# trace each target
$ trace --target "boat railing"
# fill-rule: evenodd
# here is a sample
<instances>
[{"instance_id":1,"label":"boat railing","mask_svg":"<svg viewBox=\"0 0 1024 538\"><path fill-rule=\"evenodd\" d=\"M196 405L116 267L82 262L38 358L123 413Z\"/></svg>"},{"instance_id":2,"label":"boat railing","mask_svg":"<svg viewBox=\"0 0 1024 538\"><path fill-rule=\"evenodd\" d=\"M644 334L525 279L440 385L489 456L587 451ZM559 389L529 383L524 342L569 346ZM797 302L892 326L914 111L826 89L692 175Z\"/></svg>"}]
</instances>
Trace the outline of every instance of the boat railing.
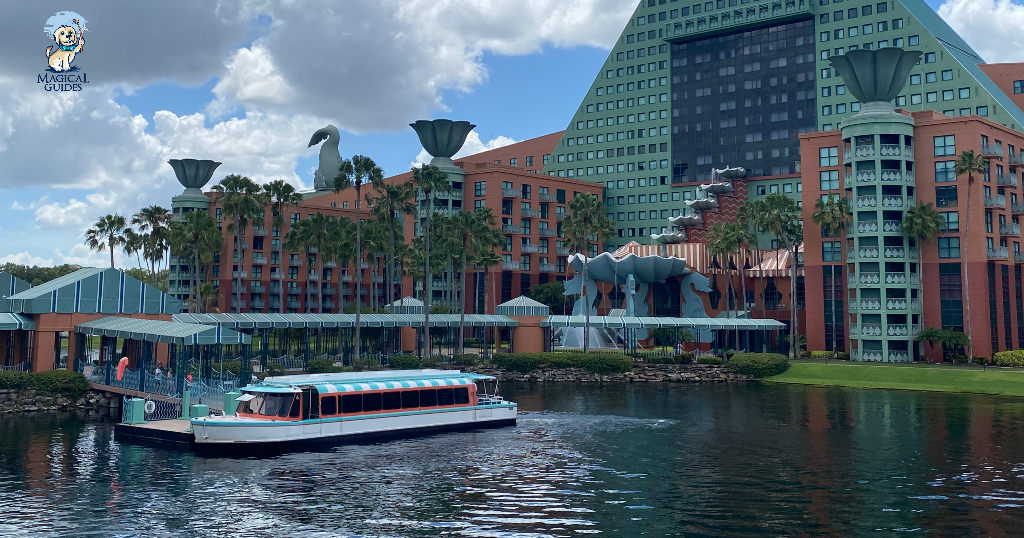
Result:
<instances>
[{"instance_id":1,"label":"boat railing","mask_svg":"<svg viewBox=\"0 0 1024 538\"><path fill-rule=\"evenodd\" d=\"M497 405L504 404L505 400L501 396L491 395L479 395L477 401L477 405Z\"/></svg>"}]
</instances>

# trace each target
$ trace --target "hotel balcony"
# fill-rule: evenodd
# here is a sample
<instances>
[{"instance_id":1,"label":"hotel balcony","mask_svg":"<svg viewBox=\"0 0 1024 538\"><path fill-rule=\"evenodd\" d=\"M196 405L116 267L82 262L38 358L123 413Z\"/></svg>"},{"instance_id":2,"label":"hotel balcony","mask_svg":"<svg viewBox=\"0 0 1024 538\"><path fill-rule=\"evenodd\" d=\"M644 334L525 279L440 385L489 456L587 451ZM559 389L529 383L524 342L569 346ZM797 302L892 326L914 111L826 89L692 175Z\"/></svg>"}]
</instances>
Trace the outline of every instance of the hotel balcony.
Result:
<instances>
[{"instance_id":1,"label":"hotel balcony","mask_svg":"<svg viewBox=\"0 0 1024 538\"><path fill-rule=\"evenodd\" d=\"M308 245L307 248L307 252L310 253L317 253L319 248L313 245Z\"/></svg>"},{"instance_id":2,"label":"hotel balcony","mask_svg":"<svg viewBox=\"0 0 1024 538\"><path fill-rule=\"evenodd\" d=\"M264 293L266 290L262 283L257 282L253 282L250 287L251 293Z\"/></svg>"},{"instance_id":3,"label":"hotel balcony","mask_svg":"<svg viewBox=\"0 0 1024 538\"><path fill-rule=\"evenodd\" d=\"M904 196L888 196L882 196L882 207L889 208L899 207L903 207L905 203L910 206L914 206L914 199L911 197L907 197L905 201Z\"/></svg>"},{"instance_id":4,"label":"hotel balcony","mask_svg":"<svg viewBox=\"0 0 1024 538\"><path fill-rule=\"evenodd\" d=\"M333 260L329 260L324 263L324 267L327 268L333 268L337 267L337 263Z\"/></svg>"},{"instance_id":5,"label":"hotel balcony","mask_svg":"<svg viewBox=\"0 0 1024 538\"><path fill-rule=\"evenodd\" d=\"M745 10L740 8L710 15L688 18L684 20L665 24L663 28L665 38L671 40L679 39L708 32L736 31L754 23L765 23L774 19L791 18L805 12L811 12L811 3L807 0L786 0L784 3L780 1L773 2L770 7L767 3L763 4L759 8L751 4Z\"/></svg>"},{"instance_id":6,"label":"hotel balcony","mask_svg":"<svg viewBox=\"0 0 1024 538\"><path fill-rule=\"evenodd\" d=\"M873 207L877 207L878 203L877 196L856 196L856 207L861 208Z\"/></svg>"},{"instance_id":7,"label":"hotel balcony","mask_svg":"<svg viewBox=\"0 0 1024 538\"><path fill-rule=\"evenodd\" d=\"M564 213L557 213L556 215L556 219L558 222L562 222L566 217L566 214Z\"/></svg>"},{"instance_id":8,"label":"hotel balcony","mask_svg":"<svg viewBox=\"0 0 1024 538\"><path fill-rule=\"evenodd\" d=\"M502 226L502 232L507 233L520 233L521 231L520 227L514 225L506 224Z\"/></svg>"},{"instance_id":9,"label":"hotel balcony","mask_svg":"<svg viewBox=\"0 0 1024 538\"><path fill-rule=\"evenodd\" d=\"M1004 246L999 246L1001 247L986 248L986 252L988 260L1008 260L1008 248Z\"/></svg>"},{"instance_id":10,"label":"hotel balcony","mask_svg":"<svg viewBox=\"0 0 1024 538\"><path fill-rule=\"evenodd\" d=\"M540 264L539 270L543 273L552 273L557 272L557 266L550 264Z\"/></svg>"},{"instance_id":11,"label":"hotel balcony","mask_svg":"<svg viewBox=\"0 0 1024 538\"><path fill-rule=\"evenodd\" d=\"M267 261L266 257L258 256L257 257L253 257L252 263L255 265L266 265Z\"/></svg>"},{"instance_id":12,"label":"hotel balcony","mask_svg":"<svg viewBox=\"0 0 1024 538\"><path fill-rule=\"evenodd\" d=\"M879 154L884 157L897 157L903 155L908 156L912 156L913 150L911 146L902 146L898 144L881 144Z\"/></svg>"},{"instance_id":13,"label":"hotel balcony","mask_svg":"<svg viewBox=\"0 0 1024 538\"><path fill-rule=\"evenodd\" d=\"M240 312L246 311L245 310L248 304L244 301L236 302L237 301L232 301L232 309L234 309Z\"/></svg>"},{"instance_id":14,"label":"hotel balcony","mask_svg":"<svg viewBox=\"0 0 1024 538\"><path fill-rule=\"evenodd\" d=\"M330 301L324 301L323 306L324 309L330 311L336 310L337 306L336 302Z\"/></svg>"},{"instance_id":15,"label":"hotel balcony","mask_svg":"<svg viewBox=\"0 0 1024 538\"><path fill-rule=\"evenodd\" d=\"M999 226L999 231L1000 235L1013 236L1020 236L1020 225L1017 223L1007 223Z\"/></svg>"},{"instance_id":16,"label":"hotel balcony","mask_svg":"<svg viewBox=\"0 0 1024 538\"><path fill-rule=\"evenodd\" d=\"M555 229L547 228L539 228L539 233L541 237L554 237L557 235L557 231Z\"/></svg>"},{"instance_id":17,"label":"hotel balcony","mask_svg":"<svg viewBox=\"0 0 1024 538\"><path fill-rule=\"evenodd\" d=\"M878 299L862 299L860 302L860 310L874 311L881 310L881 301Z\"/></svg>"},{"instance_id":18,"label":"hotel balcony","mask_svg":"<svg viewBox=\"0 0 1024 538\"><path fill-rule=\"evenodd\" d=\"M273 272L271 273L270 274L270 279L279 281L283 279L283 273L279 272Z\"/></svg>"},{"instance_id":19,"label":"hotel balcony","mask_svg":"<svg viewBox=\"0 0 1024 538\"><path fill-rule=\"evenodd\" d=\"M287 302L287 306L288 308L297 309L301 306L300 305L299 301L294 300L290 300L288 301Z\"/></svg>"},{"instance_id":20,"label":"hotel balcony","mask_svg":"<svg viewBox=\"0 0 1024 538\"><path fill-rule=\"evenodd\" d=\"M538 245L531 244L521 245L520 252L525 253L534 253L538 252Z\"/></svg>"},{"instance_id":21,"label":"hotel balcony","mask_svg":"<svg viewBox=\"0 0 1024 538\"><path fill-rule=\"evenodd\" d=\"M333 286L329 284L325 284L323 287L322 292L325 295L330 296L335 294L336 290Z\"/></svg>"},{"instance_id":22,"label":"hotel balcony","mask_svg":"<svg viewBox=\"0 0 1024 538\"><path fill-rule=\"evenodd\" d=\"M539 211L531 209L521 209L521 217L526 218L538 218L540 215Z\"/></svg>"},{"instance_id":23,"label":"hotel balcony","mask_svg":"<svg viewBox=\"0 0 1024 538\"><path fill-rule=\"evenodd\" d=\"M564 247L557 247L556 250L556 254L559 256L567 256L570 254L570 250L568 248Z\"/></svg>"},{"instance_id":24,"label":"hotel balcony","mask_svg":"<svg viewBox=\"0 0 1024 538\"><path fill-rule=\"evenodd\" d=\"M861 324L859 327L859 332L860 336L881 336L883 331L881 325L877 324Z\"/></svg>"},{"instance_id":25,"label":"hotel balcony","mask_svg":"<svg viewBox=\"0 0 1024 538\"><path fill-rule=\"evenodd\" d=\"M986 156L1001 157L1003 150L1002 145L996 144L981 144L981 155Z\"/></svg>"},{"instance_id":26,"label":"hotel balcony","mask_svg":"<svg viewBox=\"0 0 1024 538\"><path fill-rule=\"evenodd\" d=\"M865 259L878 258L879 254L879 251L877 247L863 247L858 249L857 256L861 259Z\"/></svg>"},{"instance_id":27,"label":"hotel balcony","mask_svg":"<svg viewBox=\"0 0 1024 538\"><path fill-rule=\"evenodd\" d=\"M1017 262L1024 262L1024 252L1019 251L1015 251L1014 254L1014 261Z\"/></svg>"},{"instance_id":28,"label":"hotel balcony","mask_svg":"<svg viewBox=\"0 0 1024 538\"><path fill-rule=\"evenodd\" d=\"M343 282L352 282L353 280L353 275L345 274L340 276L340 280Z\"/></svg>"},{"instance_id":29,"label":"hotel balcony","mask_svg":"<svg viewBox=\"0 0 1024 538\"><path fill-rule=\"evenodd\" d=\"M261 301L253 301L251 305L250 304L251 310L261 310L265 308L266 308L266 304Z\"/></svg>"},{"instance_id":30,"label":"hotel balcony","mask_svg":"<svg viewBox=\"0 0 1024 538\"><path fill-rule=\"evenodd\" d=\"M1007 204L1005 195L997 195L993 196L984 196L984 206L987 208L1006 208Z\"/></svg>"},{"instance_id":31,"label":"hotel balcony","mask_svg":"<svg viewBox=\"0 0 1024 538\"><path fill-rule=\"evenodd\" d=\"M516 198L521 197L521 190L512 188L514 189L502 189L502 196L506 198Z\"/></svg>"},{"instance_id":32,"label":"hotel balcony","mask_svg":"<svg viewBox=\"0 0 1024 538\"><path fill-rule=\"evenodd\" d=\"M882 231L889 233L902 233L902 220L885 220L883 222Z\"/></svg>"},{"instance_id":33,"label":"hotel balcony","mask_svg":"<svg viewBox=\"0 0 1024 538\"><path fill-rule=\"evenodd\" d=\"M502 263L502 269L505 270L516 271L520 270L520 262L510 262L506 261Z\"/></svg>"},{"instance_id":34,"label":"hotel balcony","mask_svg":"<svg viewBox=\"0 0 1024 538\"><path fill-rule=\"evenodd\" d=\"M1024 152L1019 153L1010 154L1008 158L1008 164L1012 167L1024 165Z\"/></svg>"},{"instance_id":35,"label":"hotel balcony","mask_svg":"<svg viewBox=\"0 0 1024 538\"><path fill-rule=\"evenodd\" d=\"M253 229L253 235L256 236L265 236L267 235L267 231L266 229L257 227Z\"/></svg>"},{"instance_id":36,"label":"hotel balcony","mask_svg":"<svg viewBox=\"0 0 1024 538\"><path fill-rule=\"evenodd\" d=\"M244 271L234 271L232 274L232 278L247 278L248 276L248 272Z\"/></svg>"},{"instance_id":37,"label":"hotel balcony","mask_svg":"<svg viewBox=\"0 0 1024 538\"><path fill-rule=\"evenodd\" d=\"M1018 177L1014 174L1003 173L999 174L996 174L996 182L998 186L1017 186L1018 182Z\"/></svg>"},{"instance_id":38,"label":"hotel balcony","mask_svg":"<svg viewBox=\"0 0 1024 538\"><path fill-rule=\"evenodd\" d=\"M904 182L912 183L914 180L914 176L913 172L905 172L901 170L893 169L883 169L881 175L881 181L884 183L895 183Z\"/></svg>"},{"instance_id":39,"label":"hotel balcony","mask_svg":"<svg viewBox=\"0 0 1024 538\"><path fill-rule=\"evenodd\" d=\"M905 351L892 351L888 353L888 362L910 362L911 359L909 353Z\"/></svg>"},{"instance_id":40,"label":"hotel balcony","mask_svg":"<svg viewBox=\"0 0 1024 538\"><path fill-rule=\"evenodd\" d=\"M317 281L321 280L319 275L314 273L309 273L311 274L307 274L307 280L310 281Z\"/></svg>"},{"instance_id":41,"label":"hotel balcony","mask_svg":"<svg viewBox=\"0 0 1024 538\"><path fill-rule=\"evenodd\" d=\"M1024 214L1024 202L1020 202L1016 203L1011 203L1011 213L1016 214Z\"/></svg>"},{"instance_id":42,"label":"hotel balcony","mask_svg":"<svg viewBox=\"0 0 1024 538\"><path fill-rule=\"evenodd\" d=\"M873 157L876 153L873 145L863 145L854 147L854 156L857 158Z\"/></svg>"},{"instance_id":43,"label":"hotel balcony","mask_svg":"<svg viewBox=\"0 0 1024 538\"><path fill-rule=\"evenodd\" d=\"M542 202L554 202L556 201L556 197L554 195L541 193L540 195L539 193L539 201Z\"/></svg>"}]
</instances>

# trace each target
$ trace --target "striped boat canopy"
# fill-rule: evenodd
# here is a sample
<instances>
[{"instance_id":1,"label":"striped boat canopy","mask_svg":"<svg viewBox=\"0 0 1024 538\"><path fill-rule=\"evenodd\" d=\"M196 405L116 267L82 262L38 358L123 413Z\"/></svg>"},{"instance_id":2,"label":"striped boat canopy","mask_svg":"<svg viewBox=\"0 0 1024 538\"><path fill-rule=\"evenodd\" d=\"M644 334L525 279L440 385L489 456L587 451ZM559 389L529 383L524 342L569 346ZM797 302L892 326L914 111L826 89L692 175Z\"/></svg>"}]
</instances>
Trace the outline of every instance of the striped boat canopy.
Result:
<instances>
[{"instance_id":1,"label":"striped boat canopy","mask_svg":"<svg viewBox=\"0 0 1024 538\"><path fill-rule=\"evenodd\" d=\"M462 372L458 370L419 369L421 370L397 370L387 371L309 374L269 377L254 385L245 386L242 390L272 392L291 392L294 387L313 386L320 393L331 393L420 388L463 386L472 384L478 380L494 380L494 376Z\"/></svg>"},{"instance_id":2,"label":"striped boat canopy","mask_svg":"<svg viewBox=\"0 0 1024 538\"><path fill-rule=\"evenodd\" d=\"M173 315L174 322L197 324L235 329L272 328L351 328L355 326L355 314L325 314L305 313L273 314L251 313L217 314L186 314ZM360 314L360 327L422 327L424 319L423 314ZM476 314L465 314L465 321L467 326L505 327L518 326L518 322L504 315ZM457 314L430 314L430 327L458 327L461 317Z\"/></svg>"},{"instance_id":3,"label":"striped boat canopy","mask_svg":"<svg viewBox=\"0 0 1024 538\"><path fill-rule=\"evenodd\" d=\"M220 327L185 323L111 316L79 324L74 332L90 335L98 335L154 342L171 343L182 345L237 344L247 344L252 341L249 335Z\"/></svg>"},{"instance_id":4,"label":"striped boat canopy","mask_svg":"<svg viewBox=\"0 0 1024 538\"><path fill-rule=\"evenodd\" d=\"M464 386L474 384L474 379L463 377L459 378L442 378L396 381L387 381L341 384L317 384L313 386L322 394L335 393L369 391L414 388L427 388L457 386Z\"/></svg>"},{"instance_id":5,"label":"striped boat canopy","mask_svg":"<svg viewBox=\"0 0 1024 538\"><path fill-rule=\"evenodd\" d=\"M695 318L590 316L590 327L623 328L642 328L646 329L667 328L750 330L778 330L784 328L785 324L776 320L768 319L722 318ZM550 316L539 324L543 327L584 327L586 323L585 316Z\"/></svg>"},{"instance_id":6,"label":"striped boat canopy","mask_svg":"<svg viewBox=\"0 0 1024 538\"><path fill-rule=\"evenodd\" d=\"M34 330L36 325L32 319L18 314L8 313L0 313L0 330L8 331L19 330Z\"/></svg>"}]
</instances>

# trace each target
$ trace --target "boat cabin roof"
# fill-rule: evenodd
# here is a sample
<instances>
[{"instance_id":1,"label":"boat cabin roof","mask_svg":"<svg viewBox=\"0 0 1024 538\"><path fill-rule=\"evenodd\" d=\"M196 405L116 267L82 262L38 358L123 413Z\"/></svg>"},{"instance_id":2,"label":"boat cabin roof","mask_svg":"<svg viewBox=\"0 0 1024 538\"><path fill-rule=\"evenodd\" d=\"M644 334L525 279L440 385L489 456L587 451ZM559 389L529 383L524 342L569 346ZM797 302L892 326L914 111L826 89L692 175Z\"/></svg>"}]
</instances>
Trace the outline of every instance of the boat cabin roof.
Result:
<instances>
[{"instance_id":1,"label":"boat cabin roof","mask_svg":"<svg viewBox=\"0 0 1024 538\"><path fill-rule=\"evenodd\" d=\"M478 380L494 380L493 376L463 372L456 370L420 369L422 370L407 370L313 374L269 377L259 383L241 388L246 391L284 393L297 392L299 388L312 386L320 393L332 393L440 387L471 385Z\"/></svg>"}]
</instances>

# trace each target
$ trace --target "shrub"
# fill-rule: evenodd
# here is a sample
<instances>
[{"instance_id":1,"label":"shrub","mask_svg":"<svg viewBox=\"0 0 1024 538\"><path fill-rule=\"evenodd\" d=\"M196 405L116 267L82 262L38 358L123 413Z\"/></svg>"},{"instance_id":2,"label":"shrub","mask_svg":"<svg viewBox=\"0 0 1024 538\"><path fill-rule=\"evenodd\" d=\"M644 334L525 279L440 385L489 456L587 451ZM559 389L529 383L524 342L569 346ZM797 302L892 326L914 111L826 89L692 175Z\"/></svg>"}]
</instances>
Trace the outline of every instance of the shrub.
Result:
<instances>
[{"instance_id":1,"label":"shrub","mask_svg":"<svg viewBox=\"0 0 1024 538\"><path fill-rule=\"evenodd\" d=\"M972 362L975 364L981 365L985 365L989 363L989 359L988 357L978 356L974 356Z\"/></svg>"},{"instance_id":2,"label":"shrub","mask_svg":"<svg viewBox=\"0 0 1024 538\"><path fill-rule=\"evenodd\" d=\"M13 390L20 390L29 387L30 383L30 374L28 372L18 371L0 371L0 389Z\"/></svg>"},{"instance_id":3,"label":"shrub","mask_svg":"<svg viewBox=\"0 0 1024 538\"><path fill-rule=\"evenodd\" d=\"M720 365L724 362L722 358L718 356L702 356L697 358L697 363L704 365Z\"/></svg>"},{"instance_id":4,"label":"shrub","mask_svg":"<svg viewBox=\"0 0 1024 538\"><path fill-rule=\"evenodd\" d=\"M474 366L480 362L480 356L475 353L464 353L460 354L455 354L452 359L452 365L469 366Z\"/></svg>"},{"instance_id":5,"label":"shrub","mask_svg":"<svg viewBox=\"0 0 1024 538\"><path fill-rule=\"evenodd\" d=\"M237 375L241 372L242 365L241 361L235 360L230 361L225 361L221 364L224 371L232 374Z\"/></svg>"},{"instance_id":6,"label":"shrub","mask_svg":"<svg viewBox=\"0 0 1024 538\"><path fill-rule=\"evenodd\" d=\"M405 354L397 354L389 357L389 366L394 369L404 370L405 369L416 369L420 367L420 362L417 356Z\"/></svg>"},{"instance_id":7,"label":"shrub","mask_svg":"<svg viewBox=\"0 0 1024 538\"><path fill-rule=\"evenodd\" d=\"M952 357L953 362L956 364L966 364L968 361L967 356L964 354L957 354Z\"/></svg>"},{"instance_id":8,"label":"shrub","mask_svg":"<svg viewBox=\"0 0 1024 538\"><path fill-rule=\"evenodd\" d=\"M279 376L284 374L284 369L281 363L274 361L267 362L266 373L269 376Z\"/></svg>"},{"instance_id":9,"label":"shrub","mask_svg":"<svg viewBox=\"0 0 1024 538\"><path fill-rule=\"evenodd\" d=\"M45 394L65 396L74 400L85 395L89 389L88 382L82 373L66 370L53 370L34 373L30 375L31 388Z\"/></svg>"},{"instance_id":10,"label":"shrub","mask_svg":"<svg viewBox=\"0 0 1024 538\"><path fill-rule=\"evenodd\" d=\"M993 363L997 366L1024 367L1024 350L1014 350L1010 351L1003 351L995 353L993 359Z\"/></svg>"},{"instance_id":11,"label":"shrub","mask_svg":"<svg viewBox=\"0 0 1024 538\"><path fill-rule=\"evenodd\" d=\"M590 353L584 354L576 359L579 366L592 373L604 375L618 373L623 373L631 370L633 365L632 359L626 355L615 353Z\"/></svg>"},{"instance_id":12,"label":"shrub","mask_svg":"<svg viewBox=\"0 0 1024 538\"><path fill-rule=\"evenodd\" d=\"M493 361L498 366L505 369L524 373L529 372L541 367L561 368L580 367L592 373L601 374L621 373L631 370L633 365L632 358L621 353L605 352L584 353L580 352L556 352L554 353L503 353L495 354Z\"/></svg>"},{"instance_id":13,"label":"shrub","mask_svg":"<svg viewBox=\"0 0 1024 538\"><path fill-rule=\"evenodd\" d=\"M833 352L826 350L815 350L809 352L812 359L823 359L827 360L833 358ZM835 360L849 360L849 354L838 350L835 354ZM802 358L803 358L803 353L801 354Z\"/></svg>"},{"instance_id":14,"label":"shrub","mask_svg":"<svg viewBox=\"0 0 1024 538\"><path fill-rule=\"evenodd\" d=\"M783 355L775 353L742 353L734 356L728 363L728 367L739 374L750 375L760 378L779 374L785 371L789 366L787 357Z\"/></svg>"},{"instance_id":15,"label":"shrub","mask_svg":"<svg viewBox=\"0 0 1024 538\"><path fill-rule=\"evenodd\" d=\"M432 368L436 367L440 363L445 361L445 357L438 355L433 355L428 357L424 357L420 362L420 367L425 368Z\"/></svg>"},{"instance_id":16,"label":"shrub","mask_svg":"<svg viewBox=\"0 0 1024 538\"><path fill-rule=\"evenodd\" d=\"M532 371L543 365L546 361L538 354L527 354L521 353L517 354L505 353L498 353L494 355L493 362L498 366L505 369L518 372L525 373Z\"/></svg>"},{"instance_id":17,"label":"shrub","mask_svg":"<svg viewBox=\"0 0 1024 538\"><path fill-rule=\"evenodd\" d=\"M326 373L330 373L338 371L334 365L332 360L325 358L313 358L308 360L306 371L311 374Z\"/></svg>"}]
</instances>

